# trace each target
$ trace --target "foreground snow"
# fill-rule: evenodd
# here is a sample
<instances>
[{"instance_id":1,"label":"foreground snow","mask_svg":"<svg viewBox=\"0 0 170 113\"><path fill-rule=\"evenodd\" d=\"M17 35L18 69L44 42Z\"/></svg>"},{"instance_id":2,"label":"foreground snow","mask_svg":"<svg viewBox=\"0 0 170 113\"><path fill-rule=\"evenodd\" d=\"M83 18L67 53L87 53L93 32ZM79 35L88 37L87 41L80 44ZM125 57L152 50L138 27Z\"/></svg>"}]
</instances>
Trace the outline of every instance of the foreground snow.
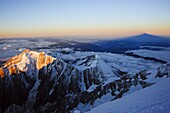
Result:
<instances>
[{"instance_id":1,"label":"foreground snow","mask_svg":"<svg viewBox=\"0 0 170 113\"><path fill-rule=\"evenodd\" d=\"M152 86L149 87L133 93L127 96L117 100L110 102L108 102L97 107L88 112L89 113L168 113L170 110L170 86L170 79L168 78L166 78L157 83Z\"/></svg>"}]
</instances>

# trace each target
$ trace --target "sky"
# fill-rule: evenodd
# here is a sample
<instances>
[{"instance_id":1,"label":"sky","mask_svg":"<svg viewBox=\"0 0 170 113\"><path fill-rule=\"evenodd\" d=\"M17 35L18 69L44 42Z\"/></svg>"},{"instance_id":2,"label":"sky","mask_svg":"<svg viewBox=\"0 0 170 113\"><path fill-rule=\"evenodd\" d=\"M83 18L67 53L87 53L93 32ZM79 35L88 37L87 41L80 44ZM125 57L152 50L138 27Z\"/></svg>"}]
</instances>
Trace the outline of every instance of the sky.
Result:
<instances>
[{"instance_id":1,"label":"sky","mask_svg":"<svg viewBox=\"0 0 170 113\"><path fill-rule=\"evenodd\" d=\"M134 35L144 33L159 35L170 36L170 0L0 0L0 38L26 37L42 37L65 36L96 36L103 37L105 36L118 37Z\"/></svg>"}]
</instances>

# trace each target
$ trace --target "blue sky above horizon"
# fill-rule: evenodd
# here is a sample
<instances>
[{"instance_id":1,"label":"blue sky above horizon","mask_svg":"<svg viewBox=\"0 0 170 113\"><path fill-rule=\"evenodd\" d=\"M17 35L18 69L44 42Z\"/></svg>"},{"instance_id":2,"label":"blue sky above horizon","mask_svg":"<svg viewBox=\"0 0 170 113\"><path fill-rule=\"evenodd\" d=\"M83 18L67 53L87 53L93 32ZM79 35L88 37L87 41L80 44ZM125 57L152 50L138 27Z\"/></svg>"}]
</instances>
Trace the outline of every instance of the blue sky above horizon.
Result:
<instances>
[{"instance_id":1,"label":"blue sky above horizon","mask_svg":"<svg viewBox=\"0 0 170 113\"><path fill-rule=\"evenodd\" d=\"M165 35L170 36L170 1L168 0L114 0L0 0L0 12L1 16L0 21L0 38L11 37L37 37L60 36L109 36L118 37L146 33L158 35Z\"/></svg>"}]
</instances>

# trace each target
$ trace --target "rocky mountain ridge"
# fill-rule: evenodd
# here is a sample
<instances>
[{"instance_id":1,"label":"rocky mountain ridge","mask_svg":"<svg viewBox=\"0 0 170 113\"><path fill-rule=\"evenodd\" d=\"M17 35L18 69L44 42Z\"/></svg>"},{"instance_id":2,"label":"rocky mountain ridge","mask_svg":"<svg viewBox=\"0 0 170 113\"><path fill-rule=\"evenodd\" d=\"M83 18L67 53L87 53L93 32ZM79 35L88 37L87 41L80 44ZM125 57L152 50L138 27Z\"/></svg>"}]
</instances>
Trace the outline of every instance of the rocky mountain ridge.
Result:
<instances>
[{"instance_id":1,"label":"rocky mountain ridge","mask_svg":"<svg viewBox=\"0 0 170 113\"><path fill-rule=\"evenodd\" d=\"M43 52L39 52L26 50L19 55L13 57L0 68L0 110L3 112L8 112L12 110L17 110L21 112L69 112L75 108L81 103L86 104L90 103L92 105L96 100L109 93L113 96L110 100L114 100L121 97L130 90L131 87L139 85L143 88L147 87L153 84L145 81L149 75L147 71L142 71L132 76L128 75L127 73L115 68L110 68L108 73L105 73L106 69L103 67L107 67L104 61L99 56L95 55L88 56L81 59L76 59L72 65L66 63L59 58L54 58L48 55ZM169 63L157 69L158 71L157 77L161 77L169 73ZM89 90L93 85L97 85L93 90ZM113 77L113 80L109 81L107 80Z\"/></svg>"}]
</instances>

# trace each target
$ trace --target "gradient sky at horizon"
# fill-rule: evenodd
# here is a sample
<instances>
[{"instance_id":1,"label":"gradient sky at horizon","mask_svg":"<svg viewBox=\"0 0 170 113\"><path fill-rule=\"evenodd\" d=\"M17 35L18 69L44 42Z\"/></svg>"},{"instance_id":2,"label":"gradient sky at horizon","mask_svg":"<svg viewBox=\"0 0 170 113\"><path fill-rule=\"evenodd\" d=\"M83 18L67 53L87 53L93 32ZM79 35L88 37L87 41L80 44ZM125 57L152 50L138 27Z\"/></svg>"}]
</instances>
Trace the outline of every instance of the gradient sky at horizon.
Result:
<instances>
[{"instance_id":1,"label":"gradient sky at horizon","mask_svg":"<svg viewBox=\"0 0 170 113\"><path fill-rule=\"evenodd\" d=\"M0 38L13 37L37 37L60 36L109 36L118 37L138 34L142 33L146 33L158 35L165 35L170 36L170 0L0 0Z\"/></svg>"}]
</instances>

